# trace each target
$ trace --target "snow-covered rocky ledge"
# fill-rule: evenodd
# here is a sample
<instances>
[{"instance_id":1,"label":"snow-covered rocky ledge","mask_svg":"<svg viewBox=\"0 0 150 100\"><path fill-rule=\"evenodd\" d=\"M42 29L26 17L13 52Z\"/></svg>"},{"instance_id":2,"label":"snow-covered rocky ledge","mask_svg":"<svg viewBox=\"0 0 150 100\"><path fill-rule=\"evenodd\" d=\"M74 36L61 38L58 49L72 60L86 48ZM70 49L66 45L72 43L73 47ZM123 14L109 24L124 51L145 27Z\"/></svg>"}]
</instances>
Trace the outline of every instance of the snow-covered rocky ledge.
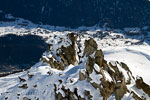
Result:
<instances>
[{"instance_id":1,"label":"snow-covered rocky ledge","mask_svg":"<svg viewBox=\"0 0 150 100\"><path fill-rule=\"evenodd\" d=\"M134 77L130 69L125 63L116 61L111 61L109 62L104 59L104 55L101 49L98 49L98 45L93 38L85 39L84 43L77 42L78 36L73 33L68 34L55 35L49 39L48 44L49 42L48 49L41 57L41 61L32 67L27 71L26 71L12 75L6 77L0 78L0 84L4 88L0 87L0 100L115 100L113 99L120 100L150 100L150 86L143 81L142 77Z\"/></svg>"}]
</instances>

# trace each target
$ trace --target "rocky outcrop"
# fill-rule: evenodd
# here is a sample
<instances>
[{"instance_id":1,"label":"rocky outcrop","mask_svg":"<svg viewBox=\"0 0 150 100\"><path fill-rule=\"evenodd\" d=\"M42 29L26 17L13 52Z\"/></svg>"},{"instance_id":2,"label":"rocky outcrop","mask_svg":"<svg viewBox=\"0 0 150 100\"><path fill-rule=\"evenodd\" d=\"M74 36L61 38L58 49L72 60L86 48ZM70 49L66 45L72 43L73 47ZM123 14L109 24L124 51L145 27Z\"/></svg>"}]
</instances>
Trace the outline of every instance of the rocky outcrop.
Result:
<instances>
[{"instance_id":1,"label":"rocky outcrop","mask_svg":"<svg viewBox=\"0 0 150 100\"><path fill-rule=\"evenodd\" d=\"M77 35L76 37L74 33L70 33L72 34L68 34L67 36L71 41L71 45L70 45L66 47L63 46L59 49L61 49L61 51L58 55L61 59L63 62L64 66L67 66L71 64L74 65L76 60L76 45Z\"/></svg>"},{"instance_id":2,"label":"rocky outcrop","mask_svg":"<svg viewBox=\"0 0 150 100\"><path fill-rule=\"evenodd\" d=\"M82 81L86 81L90 83L94 88L99 90L99 92L103 98L103 100L107 100L113 93L116 99L117 100L121 100L124 96L127 92L128 93L132 94L132 97L137 100L144 100L143 98L138 96L134 91L129 91L127 87L127 85L129 85L133 82L135 81L133 76L132 73L129 68L126 64L122 62L120 63L116 61L113 61L108 63L104 58L104 56L102 50L97 50L97 44L95 40L91 38L90 39L85 41L85 46L83 55L86 57L87 57L87 61L85 65L85 69L81 69L79 72L79 80ZM81 98L79 94L75 92L75 89L71 91L67 88L64 86L62 86L63 83L62 82L59 84L55 85L55 94L58 100L60 100L60 98L63 98L65 100L74 100L76 96L77 99L78 97L78 100L83 100L86 98ZM144 92L149 95L149 90L148 85L144 83L141 79L137 79L136 82L136 87L139 89L143 89ZM91 92L85 89L83 94L89 99L87 100L92 100L93 96L92 96ZM63 95L59 92L60 86L61 86L61 90L63 91L64 95ZM97 78L97 80L94 79Z\"/></svg>"},{"instance_id":3,"label":"rocky outcrop","mask_svg":"<svg viewBox=\"0 0 150 100\"><path fill-rule=\"evenodd\" d=\"M92 38L88 39L90 40L85 40L84 46L85 46L83 55L87 57L95 52L97 49L98 48L97 45L96 41Z\"/></svg>"},{"instance_id":4,"label":"rocky outcrop","mask_svg":"<svg viewBox=\"0 0 150 100\"><path fill-rule=\"evenodd\" d=\"M27 91L26 93L30 92L33 88L33 90L37 90L41 92L41 90L38 90L40 86L44 86L42 93L51 93L51 95L54 95L55 100L107 100L111 98L112 97L113 99L120 100L128 95L129 99L142 100L147 100L147 98L150 98L150 86L144 82L142 78L137 78L135 81L135 79L127 64L126 64L122 62L115 61L111 61L109 62L104 59L104 55L102 51L97 49L97 44L95 40L91 38L90 39L85 41L85 46L84 50L80 52L85 55L81 57L81 58L83 62L81 63L77 63L81 61L78 59L77 46L76 42L77 38L75 34L71 33L60 39L61 43L57 42L50 46L48 51L46 51L43 55L41 59L43 61L43 65L47 64L52 68L48 68L49 66L46 66L46 69L43 71L41 66L38 70L40 71L42 70L42 74L44 74L44 76L40 79L44 82L39 83L40 77L39 71L38 74L27 72L26 77L19 77L20 82L21 85L18 86L19 90ZM48 87L50 86L52 90L49 91L47 87ZM137 93L140 91L143 90L141 94ZM37 81L32 79L38 79L38 81L39 82L34 82ZM29 100L31 99L25 98L25 100ZM65 70L63 69L67 66L68 66ZM33 81L33 85L29 84L30 83L32 83ZM58 70L62 70L63 71L58 71ZM45 83L47 84L42 84Z\"/></svg>"},{"instance_id":5,"label":"rocky outcrop","mask_svg":"<svg viewBox=\"0 0 150 100\"><path fill-rule=\"evenodd\" d=\"M50 44L49 43L48 49L49 47L49 52L46 53L46 55L42 55L44 56L40 59L44 62L50 64L51 67L54 68L61 70L62 70L67 66L71 64L74 65L78 63L78 59L77 52L78 47L76 45L77 36L73 33L69 34L67 34L66 38L67 37L65 41L62 37L60 37L60 41L57 42L59 43L54 45ZM61 42L65 42L64 44Z\"/></svg>"}]
</instances>

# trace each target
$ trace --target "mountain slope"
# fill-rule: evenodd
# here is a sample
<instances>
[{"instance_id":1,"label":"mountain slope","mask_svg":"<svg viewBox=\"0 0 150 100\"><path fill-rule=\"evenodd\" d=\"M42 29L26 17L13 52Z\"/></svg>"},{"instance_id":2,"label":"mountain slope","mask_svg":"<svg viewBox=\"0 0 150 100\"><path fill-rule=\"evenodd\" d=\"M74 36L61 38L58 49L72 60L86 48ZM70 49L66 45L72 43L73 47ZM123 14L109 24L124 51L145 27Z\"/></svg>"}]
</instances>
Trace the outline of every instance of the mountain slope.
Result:
<instances>
[{"instance_id":1,"label":"mountain slope","mask_svg":"<svg viewBox=\"0 0 150 100\"><path fill-rule=\"evenodd\" d=\"M69 34L60 32L56 34L51 35L48 42L49 44L49 48L42 56L40 62L35 65L27 71L12 75L6 77L0 78L0 89L1 95L0 99L5 100L3 99L10 100L18 100L16 99L23 100L56 100L54 99L63 100L72 100L76 99L81 100L115 100L113 99L120 100L121 98L124 100L144 100L144 97L146 100L150 99L149 94L150 93L148 83L149 85L150 81L145 74L137 74L140 76L145 77L144 80L140 77L137 77L135 71L132 73L133 70L140 70L143 72L148 72L149 58L147 53L150 49L149 46L143 46L141 51L140 46L136 47L112 48L104 48L104 56L102 51L98 49L100 47L93 38L79 38L73 33ZM131 66L125 64L125 63L114 61L111 60L117 60L124 61L131 65ZM140 63L142 62L146 62L142 64L145 68L141 67ZM131 64L137 64L137 68ZM105 58L110 61L111 62L106 62ZM142 58L141 62L137 60ZM145 79L148 84L144 83ZM70 52L65 53L69 50ZM129 59L131 57L134 59Z\"/></svg>"}]
</instances>

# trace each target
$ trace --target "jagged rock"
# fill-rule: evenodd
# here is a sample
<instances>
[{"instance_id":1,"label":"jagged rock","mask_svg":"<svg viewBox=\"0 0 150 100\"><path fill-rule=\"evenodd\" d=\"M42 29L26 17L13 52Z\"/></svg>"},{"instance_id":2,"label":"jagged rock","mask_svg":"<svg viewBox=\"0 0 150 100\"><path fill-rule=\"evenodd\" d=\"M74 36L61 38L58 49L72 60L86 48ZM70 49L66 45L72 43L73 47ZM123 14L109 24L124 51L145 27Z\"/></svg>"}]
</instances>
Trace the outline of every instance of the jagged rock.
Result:
<instances>
[{"instance_id":1,"label":"jagged rock","mask_svg":"<svg viewBox=\"0 0 150 100\"><path fill-rule=\"evenodd\" d=\"M92 38L88 39L90 40L85 40L84 46L85 45L83 56L86 56L87 57L92 54L96 51L98 47L96 41Z\"/></svg>"},{"instance_id":2,"label":"jagged rock","mask_svg":"<svg viewBox=\"0 0 150 100\"><path fill-rule=\"evenodd\" d=\"M150 86L143 81L142 77L140 77L136 79L136 86L138 89L142 89L144 92L150 96Z\"/></svg>"},{"instance_id":3,"label":"jagged rock","mask_svg":"<svg viewBox=\"0 0 150 100\"><path fill-rule=\"evenodd\" d=\"M64 70L65 67L71 64L74 65L77 63L78 63L77 58L77 50L76 52L77 47L76 44L77 37L74 33L68 34L67 37L68 41L64 41L67 45L68 46L64 46L63 43L60 48L59 43L58 44L54 44L54 48L52 44L49 44L48 48L50 49L46 52L49 53L48 51L50 51L50 52L54 50L52 49L56 49L56 50L54 54L52 52L51 55L53 55L49 57L43 56L42 56L41 60L46 63L50 64L51 67L56 69L63 70ZM61 36L60 39L62 39ZM57 49L55 48L58 47ZM60 42L62 42L61 40ZM61 60L58 60L59 59Z\"/></svg>"},{"instance_id":4,"label":"jagged rock","mask_svg":"<svg viewBox=\"0 0 150 100\"><path fill-rule=\"evenodd\" d=\"M114 89L114 83L113 82L109 82L103 79L101 81L101 86L99 88L100 92L103 97L103 100L107 100L112 93L113 93Z\"/></svg>"},{"instance_id":5,"label":"jagged rock","mask_svg":"<svg viewBox=\"0 0 150 100\"><path fill-rule=\"evenodd\" d=\"M86 64L86 71L88 75L92 73L93 71L94 66L95 62L95 59L90 57L89 55L88 60Z\"/></svg>"},{"instance_id":6,"label":"jagged rock","mask_svg":"<svg viewBox=\"0 0 150 100\"><path fill-rule=\"evenodd\" d=\"M113 77L115 85L114 83L114 92L116 100L120 100L124 95L127 91L126 83L125 78L122 72L120 72L120 70L118 68L119 64L118 66L116 65L120 63L116 62L109 63L110 66L115 72L110 73L110 69L109 72L111 75L111 77ZM128 69L129 70L127 66L126 65L126 69Z\"/></svg>"},{"instance_id":7,"label":"jagged rock","mask_svg":"<svg viewBox=\"0 0 150 100\"><path fill-rule=\"evenodd\" d=\"M26 89L28 88L27 84L23 84L22 86L19 86L19 88Z\"/></svg>"},{"instance_id":8,"label":"jagged rock","mask_svg":"<svg viewBox=\"0 0 150 100\"><path fill-rule=\"evenodd\" d=\"M121 100L121 99L127 91L127 89L125 79L123 75L122 76L122 72L119 77L116 77L119 79L116 79L116 83L114 87L114 92L116 100Z\"/></svg>"},{"instance_id":9,"label":"jagged rock","mask_svg":"<svg viewBox=\"0 0 150 100\"><path fill-rule=\"evenodd\" d=\"M99 65L101 67L103 63L104 57L102 50L96 50L95 57L95 63Z\"/></svg>"},{"instance_id":10,"label":"jagged rock","mask_svg":"<svg viewBox=\"0 0 150 100\"><path fill-rule=\"evenodd\" d=\"M131 82L135 79L134 78L132 75L132 73L129 68L125 63L113 62L107 63L107 62L104 58L104 56L102 50L97 50L97 45L93 38L90 39L85 41L84 56L88 57L86 64L86 69L84 73L83 70L80 70L79 73L79 80L87 80L95 89L99 89L100 93L103 98L103 100L107 100L113 93L115 96L116 100L121 100L124 95L128 92L131 92L127 89L127 85L132 83ZM74 96L75 94L78 99L79 100L85 100L85 98L81 98L76 92L72 92L68 89L65 89L64 85L61 89L65 93L65 97L62 97L62 94L58 93L55 92L58 99L61 98L68 100L74 100ZM94 70L94 74L95 74L98 76L99 82L92 82L93 78L91 75L93 72ZM92 96L89 91L84 90L84 94L86 95L89 100L93 97ZM136 94L132 94L135 99L144 100L144 99L139 98ZM107 79L109 74L111 81ZM145 88L144 92L148 93ZM128 74L126 75L128 76L124 76L124 73ZM140 88L141 90L141 86L136 86ZM61 57L61 58L65 59L67 58L62 58L65 56ZM140 84L144 82L139 82ZM106 71L107 73L108 75L106 75ZM66 53L69 52L68 50ZM124 70L124 72L121 71ZM59 83L62 84L62 82ZM58 89L54 90L57 91L57 90Z\"/></svg>"},{"instance_id":11,"label":"jagged rock","mask_svg":"<svg viewBox=\"0 0 150 100\"><path fill-rule=\"evenodd\" d=\"M77 35L76 37L74 33L69 34L67 35L69 39L70 39L72 44L70 46L66 47L62 46L61 49L61 51L58 55L61 59L63 62L64 66L67 66L71 64L74 65L76 60L76 49L75 44L76 46Z\"/></svg>"},{"instance_id":12,"label":"jagged rock","mask_svg":"<svg viewBox=\"0 0 150 100\"><path fill-rule=\"evenodd\" d=\"M25 82L26 80L20 77L18 77L20 81L21 82Z\"/></svg>"},{"instance_id":13,"label":"jagged rock","mask_svg":"<svg viewBox=\"0 0 150 100\"><path fill-rule=\"evenodd\" d=\"M87 100L85 99L91 100L95 97L91 91L91 90L99 92L98 94L100 94L103 98L103 100L107 100L111 95L115 95L116 100L121 100L124 95L128 92L134 99L139 100L145 100L137 94L132 91L132 93L130 89L127 89L127 85L131 85L130 84L135 82L134 78L132 75L132 73L129 68L125 63L121 62L121 63L113 61L109 63L104 58L104 56L102 50L97 50L97 44L95 40L91 38L91 39L85 41L85 43L84 54L83 59L87 59L80 65L84 67L79 70L74 75L61 78L65 73L57 73L60 77L60 79L56 80L56 83L52 83L54 84L54 90L55 96L57 100ZM64 46L63 45L59 45L59 47L56 43L56 48L57 52L53 52L51 49L55 47L53 45L49 45L49 51L47 51L45 55L41 58L43 62L48 64L53 68L60 70L64 70L65 67L71 64L75 65L75 64L77 60L77 54L76 47L77 49L76 42L77 38L74 33L70 33L72 34L68 34L66 39L68 40L69 37L69 39L68 44ZM144 83L142 79L137 79L136 82L136 87L139 89L143 89L143 91L149 95L150 95L149 89L150 90L149 86L145 83ZM19 88L24 88L24 89L28 88L27 84L23 84L22 86L19 86ZM90 88L80 88L85 81L85 85L89 86ZM52 75L56 73L51 71L46 72L48 73L46 74ZM33 84L33 88L38 89L36 84L37 83ZM34 76L28 73L28 77L31 78ZM65 39L63 42L66 43ZM45 86L49 86L48 84Z\"/></svg>"},{"instance_id":14,"label":"jagged rock","mask_svg":"<svg viewBox=\"0 0 150 100\"><path fill-rule=\"evenodd\" d=\"M57 55L61 58L61 59L63 62L64 66L67 66L71 64L74 65L74 64L76 60L76 52L72 45L71 46L65 47L62 46L61 48L62 52Z\"/></svg>"}]
</instances>

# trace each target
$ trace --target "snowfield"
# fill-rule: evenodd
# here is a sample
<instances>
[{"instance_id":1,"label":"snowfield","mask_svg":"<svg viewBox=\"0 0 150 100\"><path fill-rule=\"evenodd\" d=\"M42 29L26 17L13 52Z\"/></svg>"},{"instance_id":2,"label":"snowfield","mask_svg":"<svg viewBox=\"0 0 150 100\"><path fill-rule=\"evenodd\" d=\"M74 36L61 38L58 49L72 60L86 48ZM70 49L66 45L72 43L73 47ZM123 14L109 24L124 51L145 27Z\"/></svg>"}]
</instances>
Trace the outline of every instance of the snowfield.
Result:
<instances>
[{"instance_id":1,"label":"snowfield","mask_svg":"<svg viewBox=\"0 0 150 100\"><path fill-rule=\"evenodd\" d=\"M134 76L139 76L143 77L144 81L149 84L150 84L150 80L149 76L150 70L149 64L150 66L150 47L148 46L128 46L124 47L118 47L104 48L103 50L105 57L108 61L117 61L126 63L129 67Z\"/></svg>"},{"instance_id":2,"label":"snowfield","mask_svg":"<svg viewBox=\"0 0 150 100\"><path fill-rule=\"evenodd\" d=\"M19 18L19 20L15 22L0 22L0 36L8 34L13 34L20 35L31 34L38 35L43 37L47 43L51 43L56 44L61 41L60 38L64 36L68 33L75 32L79 37L76 42L80 42L80 47L82 51L84 48L84 41L91 37L95 39L98 45L98 48L102 49L105 59L110 62L117 61L126 63L131 71L134 77L138 76L143 78L144 82L150 85L150 50L149 39L150 35L148 32L145 39L145 35L141 34L138 36L128 36L118 29L117 32L110 31L104 28L100 29L100 28L91 27L89 28L81 27L77 29L68 29L61 27L54 27L46 25L37 25ZM95 96L91 100L103 100L98 90L93 87L92 85L85 81L79 81L79 71L85 72L85 62L81 63L82 64L75 66L70 64L64 71L60 71L52 68L47 64L45 64L40 61L35 64L29 69L30 70L0 78L0 100L5 100L5 96L12 97L7 100L15 100L19 96L21 97L16 100L23 100L24 95L32 99L30 100L39 100L36 98L40 98L40 100L55 100L54 88L53 84L58 84L59 79L63 80L62 84L65 84L66 88L72 89L76 86L81 97L84 97L83 91L85 88L90 91L90 93ZM17 78L20 77L27 80L28 88L25 91L17 87L24 84ZM93 82L98 83L101 76L97 76L94 71L93 71L90 77L94 77ZM121 100L134 100L130 94L126 94ZM127 87L137 92L142 95L143 91L136 90L136 88L132 85ZM108 81L112 81L111 78L107 72L104 72ZM33 79L28 79L27 73L34 75ZM114 94L107 100L115 100ZM60 94L64 95L64 92L60 90ZM145 97L149 100L150 98L147 94ZM99 70L96 64L95 69ZM57 41L51 41L55 39ZM87 61L84 58L83 61ZM48 75L47 72L51 72ZM70 80L72 81L70 84ZM69 43L69 41L66 42ZM59 46L61 45L56 45ZM83 54L78 54L81 55Z\"/></svg>"}]
</instances>

